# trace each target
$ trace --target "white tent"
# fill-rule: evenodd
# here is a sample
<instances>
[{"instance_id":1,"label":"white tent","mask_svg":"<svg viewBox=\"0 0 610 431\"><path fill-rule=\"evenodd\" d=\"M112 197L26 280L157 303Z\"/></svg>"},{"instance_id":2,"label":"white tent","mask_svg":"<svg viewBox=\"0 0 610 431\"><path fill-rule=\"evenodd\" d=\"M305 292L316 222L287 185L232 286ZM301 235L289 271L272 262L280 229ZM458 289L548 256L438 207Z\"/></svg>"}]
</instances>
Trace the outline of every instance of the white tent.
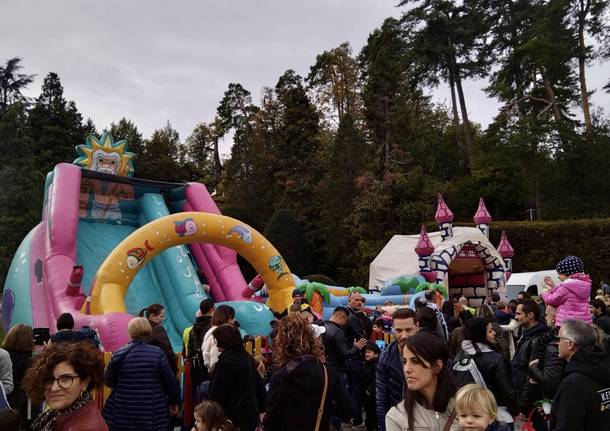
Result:
<instances>
[{"instance_id":1,"label":"white tent","mask_svg":"<svg viewBox=\"0 0 610 431\"><path fill-rule=\"evenodd\" d=\"M419 238L419 234L413 235L394 235L377 256L370 264L369 281L369 290L380 290L386 282L400 275L414 275L419 273L418 256L415 251ZM429 238L435 248L435 253L442 249L469 242L473 244L480 244L486 247L491 255L498 258L499 262L504 263L502 258L486 236L477 227L453 227L453 237L443 242L439 231L428 233Z\"/></svg>"}]
</instances>

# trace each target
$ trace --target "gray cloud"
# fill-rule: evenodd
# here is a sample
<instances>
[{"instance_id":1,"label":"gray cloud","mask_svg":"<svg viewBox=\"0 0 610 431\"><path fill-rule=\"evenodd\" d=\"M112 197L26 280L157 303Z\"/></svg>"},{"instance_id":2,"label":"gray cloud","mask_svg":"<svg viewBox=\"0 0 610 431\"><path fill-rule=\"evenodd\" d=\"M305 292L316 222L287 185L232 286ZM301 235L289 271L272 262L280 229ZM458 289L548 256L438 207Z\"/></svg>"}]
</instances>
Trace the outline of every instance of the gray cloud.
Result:
<instances>
[{"instance_id":1,"label":"gray cloud","mask_svg":"<svg viewBox=\"0 0 610 431\"><path fill-rule=\"evenodd\" d=\"M290 68L305 76L318 54L348 40L357 54L369 35L388 16L400 16L401 11L395 7L396 0L261 0L217 1L106 0L99 2L76 0L41 1L23 0L4 0L0 17L0 62L14 56L22 57L26 72L39 75L27 95L36 96L46 72L55 71L61 76L67 98L74 100L85 117L91 117L100 129L124 116L134 121L146 137L169 120L185 140L197 123L212 120L218 102L230 82L239 82L257 98L264 86L273 86L284 71ZM481 89L485 84L481 82L467 82L465 86L471 120L487 125L498 111L498 102L486 98ZM601 88L609 78L600 65L589 70L591 89ZM432 92L436 101L449 101L449 91L442 86ZM601 107L610 101L608 95L597 92L591 101ZM223 152L229 152L229 138L224 145Z\"/></svg>"}]
</instances>

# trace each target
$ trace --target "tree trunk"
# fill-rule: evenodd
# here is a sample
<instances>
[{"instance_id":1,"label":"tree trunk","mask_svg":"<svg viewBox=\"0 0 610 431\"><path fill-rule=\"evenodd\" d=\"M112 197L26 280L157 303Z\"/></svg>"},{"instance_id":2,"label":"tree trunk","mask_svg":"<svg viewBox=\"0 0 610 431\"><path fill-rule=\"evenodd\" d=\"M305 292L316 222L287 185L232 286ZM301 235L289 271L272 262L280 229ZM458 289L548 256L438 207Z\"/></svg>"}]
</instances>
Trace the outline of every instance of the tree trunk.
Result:
<instances>
[{"instance_id":1,"label":"tree trunk","mask_svg":"<svg viewBox=\"0 0 610 431\"><path fill-rule=\"evenodd\" d=\"M219 137L214 137L213 144L214 166L215 172L216 188L218 188L222 178L222 173L223 169L219 153L219 144L218 146Z\"/></svg>"},{"instance_id":2,"label":"tree trunk","mask_svg":"<svg viewBox=\"0 0 610 431\"><path fill-rule=\"evenodd\" d=\"M581 98L581 102L583 113L586 132L590 132L592 127L586 80L585 72L586 52L586 48L584 38L584 31L586 14L588 13L589 5L588 0L586 7L583 3L583 0L580 0L580 11L578 19L579 56L578 54L579 68L579 75Z\"/></svg>"},{"instance_id":3,"label":"tree trunk","mask_svg":"<svg viewBox=\"0 0 610 431\"><path fill-rule=\"evenodd\" d=\"M461 113L465 139L467 155L468 155L469 167L473 167L473 141L466 106L464 95L461 83L461 79L454 58L454 62L455 81L457 89Z\"/></svg>"},{"instance_id":4,"label":"tree trunk","mask_svg":"<svg viewBox=\"0 0 610 431\"><path fill-rule=\"evenodd\" d=\"M554 118L558 124L561 120L561 115L557 106L554 92L550 84L542 72L542 77L545 89L550 105L551 103L551 108Z\"/></svg>"},{"instance_id":5,"label":"tree trunk","mask_svg":"<svg viewBox=\"0 0 610 431\"><path fill-rule=\"evenodd\" d=\"M455 91L455 83L452 70L450 68L448 77L450 88L451 98L452 104L453 122L456 132L456 142L459 147L459 141L457 131L459 127L460 120L457 108L457 103Z\"/></svg>"},{"instance_id":6,"label":"tree trunk","mask_svg":"<svg viewBox=\"0 0 610 431\"><path fill-rule=\"evenodd\" d=\"M542 220L541 196L540 187L539 174L537 173L535 174L534 183L534 197L536 212L536 219L538 220Z\"/></svg>"},{"instance_id":7,"label":"tree trunk","mask_svg":"<svg viewBox=\"0 0 610 431\"><path fill-rule=\"evenodd\" d=\"M385 172L389 163L390 157L390 129L389 106L389 97L383 96L382 100L383 108L384 128L383 143L382 141L383 150L382 163L383 165L381 171Z\"/></svg>"}]
</instances>

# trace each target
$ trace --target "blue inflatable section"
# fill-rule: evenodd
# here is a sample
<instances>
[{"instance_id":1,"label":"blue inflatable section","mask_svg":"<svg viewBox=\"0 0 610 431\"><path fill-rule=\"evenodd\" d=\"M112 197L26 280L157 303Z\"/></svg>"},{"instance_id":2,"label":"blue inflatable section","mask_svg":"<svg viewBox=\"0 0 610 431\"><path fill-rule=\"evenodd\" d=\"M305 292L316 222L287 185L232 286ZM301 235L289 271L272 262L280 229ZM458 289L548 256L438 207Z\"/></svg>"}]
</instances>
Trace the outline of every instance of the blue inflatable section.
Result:
<instances>
[{"instance_id":1,"label":"blue inflatable section","mask_svg":"<svg viewBox=\"0 0 610 431\"><path fill-rule=\"evenodd\" d=\"M142 309L153 303L160 303L164 305L166 314L164 324L175 351L182 351L182 328L192 326L200 301L208 297L201 285L196 268L185 246L177 246L165 250L139 271L130 286L125 298L125 303L130 314L135 315ZM77 240L77 262L84 267L83 291L88 294L90 289L92 278L104 260L117 245L140 226L170 213L162 196L155 193L146 193L139 199L121 207L121 219L108 224L94 220L80 219ZM267 306L259 303L242 301L226 303L236 308L236 318L245 334L268 334L270 330L269 322L273 319L273 314Z\"/></svg>"}]
</instances>

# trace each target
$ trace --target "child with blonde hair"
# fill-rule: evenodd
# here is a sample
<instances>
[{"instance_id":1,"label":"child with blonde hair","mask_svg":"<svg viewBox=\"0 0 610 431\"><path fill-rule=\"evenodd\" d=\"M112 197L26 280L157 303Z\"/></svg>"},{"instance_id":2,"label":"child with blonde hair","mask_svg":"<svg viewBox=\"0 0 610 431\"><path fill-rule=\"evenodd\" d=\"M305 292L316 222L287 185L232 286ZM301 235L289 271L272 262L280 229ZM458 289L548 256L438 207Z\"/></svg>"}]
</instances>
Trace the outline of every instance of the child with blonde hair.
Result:
<instances>
[{"instance_id":1,"label":"child with blonde hair","mask_svg":"<svg viewBox=\"0 0 610 431\"><path fill-rule=\"evenodd\" d=\"M469 384L464 386L457 392L455 400L455 409L461 430L466 431L512 431L511 427L496 420L498 410L496 401L492 393L486 388L477 384Z\"/></svg>"}]
</instances>

